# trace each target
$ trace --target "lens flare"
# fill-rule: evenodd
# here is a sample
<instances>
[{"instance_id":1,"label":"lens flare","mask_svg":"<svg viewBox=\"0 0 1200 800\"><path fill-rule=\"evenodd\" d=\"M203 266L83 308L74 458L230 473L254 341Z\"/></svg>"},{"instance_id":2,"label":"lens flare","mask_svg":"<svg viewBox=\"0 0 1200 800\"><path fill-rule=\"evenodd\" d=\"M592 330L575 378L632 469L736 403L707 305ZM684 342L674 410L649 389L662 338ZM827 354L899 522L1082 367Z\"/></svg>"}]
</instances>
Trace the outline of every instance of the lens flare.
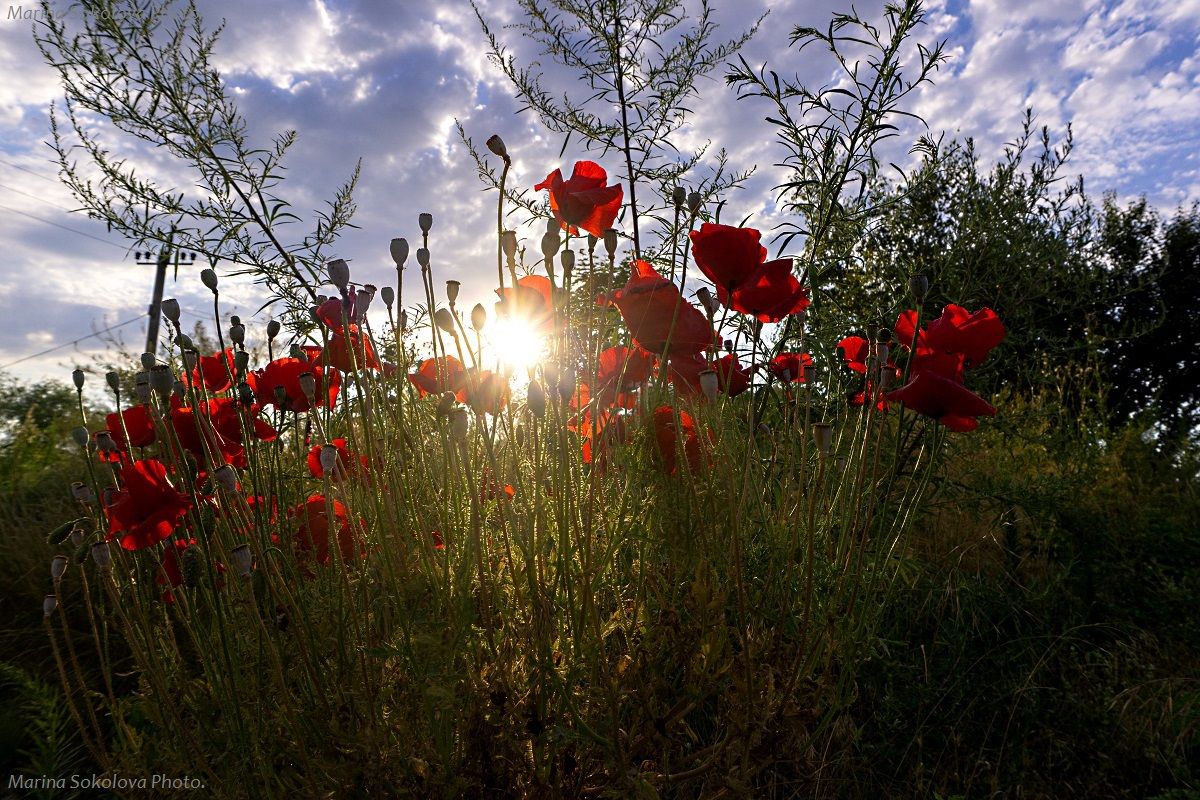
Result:
<instances>
[{"instance_id":1,"label":"lens flare","mask_svg":"<svg viewBox=\"0 0 1200 800\"><path fill-rule=\"evenodd\" d=\"M489 341L492 351L502 364L516 371L522 371L538 363L546 354L546 342L535 326L528 321L519 317L508 317L497 320L490 326Z\"/></svg>"}]
</instances>

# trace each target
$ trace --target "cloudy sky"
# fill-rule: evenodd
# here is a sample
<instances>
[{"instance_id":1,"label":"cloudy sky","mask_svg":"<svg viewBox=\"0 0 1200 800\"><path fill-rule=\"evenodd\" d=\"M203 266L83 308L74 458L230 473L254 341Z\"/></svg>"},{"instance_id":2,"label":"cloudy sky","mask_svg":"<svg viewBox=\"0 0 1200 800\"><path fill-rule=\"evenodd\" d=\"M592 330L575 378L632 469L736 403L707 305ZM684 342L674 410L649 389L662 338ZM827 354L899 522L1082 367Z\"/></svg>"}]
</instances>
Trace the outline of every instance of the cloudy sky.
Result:
<instances>
[{"instance_id":1,"label":"cloudy sky","mask_svg":"<svg viewBox=\"0 0 1200 800\"><path fill-rule=\"evenodd\" d=\"M456 118L477 142L501 133L515 157L513 181L530 187L554 168L588 156L573 143L559 160L560 141L518 110L505 79L487 60L485 42L467 0L389 3L345 0L198 0L206 20L227 23L215 58L257 141L267 145L273 132L295 128L299 133L283 194L301 214L321 207L362 157L358 226L338 246L359 281L383 284L394 275L386 246L394 235L417 239L416 214L428 210L436 217L432 246L440 279L463 280L464 298L472 302L493 288L492 199L482 193L453 126ZM1124 199L1144 195L1165 210L1200 199L1200 0L928 0L929 19L919 39L947 39L952 60L914 103L934 133L975 138L983 159L994 159L1017 133L1026 106L1057 135L1072 121L1077 141L1070 172L1085 174L1089 193L1112 191ZM70 193L57 184L48 139L48 105L62 93L32 42L33 23L12 19L17 4L0 0L0 235L4 242L0 281L0 369L23 378L66 377L72 364L89 362L102 340L89 334L111 326L137 353L152 282L152 268L136 264L130 244L78 213ZM718 74L704 84L686 140L727 148L735 167L759 166L756 176L729 201L729 216L765 227L777 219L770 187L780 179L764 107L735 98ZM733 37L769 6L768 20L743 52L748 60L819 84L831 79L830 63L814 50L789 53L787 34L795 24L821 24L847 0L713 0L720 36ZM181 300L187 320L208 307L209 297L190 269L166 290ZM132 151L140 169L188 190L192 176L149 151ZM228 287L229 309L249 317L265 298L245 282ZM488 0L480 4L489 20L513 21L515 2ZM526 61L537 55L510 30L505 38ZM883 0L860 0L855 6L865 15L878 13ZM620 165L610 156L602 164L615 173ZM251 325L266 324L265 311Z\"/></svg>"}]
</instances>

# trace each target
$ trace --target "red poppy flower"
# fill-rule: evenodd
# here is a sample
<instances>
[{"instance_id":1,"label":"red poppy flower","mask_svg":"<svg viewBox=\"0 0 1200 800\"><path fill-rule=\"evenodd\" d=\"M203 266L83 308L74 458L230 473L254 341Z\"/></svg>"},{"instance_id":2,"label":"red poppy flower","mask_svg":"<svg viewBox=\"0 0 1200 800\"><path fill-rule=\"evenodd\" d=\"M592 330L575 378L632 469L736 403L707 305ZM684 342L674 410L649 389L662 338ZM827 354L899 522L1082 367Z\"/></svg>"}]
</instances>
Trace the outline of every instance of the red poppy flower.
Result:
<instances>
[{"instance_id":1,"label":"red poppy flower","mask_svg":"<svg viewBox=\"0 0 1200 800\"><path fill-rule=\"evenodd\" d=\"M663 277L647 262L637 261L633 266L631 277L623 289L613 292L609 299L619 310L637 345L650 352L667 356L688 355L702 352L714 342L714 333L705 315L685 300L677 287Z\"/></svg>"},{"instance_id":2,"label":"red poppy flower","mask_svg":"<svg viewBox=\"0 0 1200 800\"><path fill-rule=\"evenodd\" d=\"M785 353L777 356L768 363L768 368L772 376L779 380L794 383L805 383L805 367L812 367L813 361L811 355L802 353Z\"/></svg>"},{"instance_id":3,"label":"red poppy flower","mask_svg":"<svg viewBox=\"0 0 1200 800\"><path fill-rule=\"evenodd\" d=\"M350 324L348 336L341 328L333 333L324 352L326 362L343 373L355 372L355 368L379 371L381 366L368 335L360 331L359 326Z\"/></svg>"},{"instance_id":4,"label":"red poppy flower","mask_svg":"<svg viewBox=\"0 0 1200 800\"><path fill-rule=\"evenodd\" d=\"M253 438L263 441L273 441L279 433L268 423L259 416L259 408L255 405L247 407L232 398L216 398L203 405L214 428L219 433L228 440L239 443L244 443L243 419Z\"/></svg>"},{"instance_id":5,"label":"red poppy flower","mask_svg":"<svg viewBox=\"0 0 1200 800\"><path fill-rule=\"evenodd\" d=\"M553 285L547 277L538 275L527 275L517 279L517 286L498 288L494 290L501 300L496 306L497 316L501 318L514 318L527 321L530 325L544 333L554 330L554 292Z\"/></svg>"},{"instance_id":6,"label":"red poppy flower","mask_svg":"<svg viewBox=\"0 0 1200 800\"><path fill-rule=\"evenodd\" d=\"M583 439L582 450L582 461L586 464L595 463L597 469L602 471L606 469L609 458L618 445L624 444L628 439L628 429L625 416L618 414L603 413L597 416L595 424L588 427L589 435Z\"/></svg>"},{"instance_id":7,"label":"red poppy flower","mask_svg":"<svg viewBox=\"0 0 1200 800\"><path fill-rule=\"evenodd\" d=\"M234 352L232 348L227 348L222 352L198 358L196 366L190 374L191 385L202 385L210 393L219 393L228 390L231 385L231 377L235 372Z\"/></svg>"},{"instance_id":8,"label":"red poppy flower","mask_svg":"<svg viewBox=\"0 0 1200 800\"><path fill-rule=\"evenodd\" d=\"M650 378L656 363L654 355L639 348L632 348L621 345L607 348L599 354L596 382L599 389L599 402L605 406L617 405L631 409L636 403L636 397L629 393Z\"/></svg>"},{"instance_id":9,"label":"red poppy flower","mask_svg":"<svg viewBox=\"0 0 1200 800\"><path fill-rule=\"evenodd\" d=\"M975 418L982 415L995 415L996 409L960 383L931 371L923 371L917 373L908 384L887 394L887 400L901 403L919 413L933 418L951 430L961 432L971 431L979 425Z\"/></svg>"},{"instance_id":10,"label":"red poppy flower","mask_svg":"<svg viewBox=\"0 0 1200 800\"><path fill-rule=\"evenodd\" d=\"M728 305L730 295L734 288L746 281L765 260L768 251L760 243L760 231L750 228L743 228L706 222L699 229L688 234L692 244L692 255L698 267L714 283L721 303Z\"/></svg>"},{"instance_id":11,"label":"red poppy flower","mask_svg":"<svg viewBox=\"0 0 1200 800\"><path fill-rule=\"evenodd\" d=\"M913 310L902 312L897 321L895 331L901 345L908 349L916 337L918 356L922 352L962 354L965 367L975 367L983 362L990 351L1004 339L1006 331L998 316L989 308L984 308L972 313L955 304L947 304L940 317L929 321L922 330L916 331L917 312Z\"/></svg>"},{"instance_id":12,"label":"red poppy flower","mask_svg":"<svg viewBox=\"0 0 1200 800\"><path fill-rule=\"evenodd\" d=\"M135 447L145 447L153 444L156 438L156 432L152 415L148 407L139 405L126 409L119 414L115 412L107 415L106 420L106 426L116 443L123 449L127 450L130 444ZM125 442L125 433L127 429L130 441Z\"/></svg>"},{"instance_id":13,"label":"red poppy flower","mask_svg":"<svg viewBox=\"0 0 1200 800\"><path fill-rule=\"evenodd\" d=\"M343 315L347 324L352 324L358 321L355 314L356 306L352 299L343 300L340 296L329 299L317 306L314 313L318 321L333 332L341 332L344 326Z\"/></svg>"},{"instance_id":14,"label":"red poppy flower","mask_svg":"<svg viewBox=\"0 0 1200 800\"><path fill-rule=\"evenodd\" d=\"M489 414L496 415L506 406L510 395L510 388L508 380L503 376L487 370L479 372L474 383L467 381L465 388L466 403L478 414Z\"/></svg>"},{"instance_id":15,"label":"red poppy flower","mask_svg":"<svg viewBox=\"0 0 1200 800\"><path fill-rule=\"evenodd\" d=\"M298 524L295 534L295 547L304 554L311 554L319 564L327 565L330 561L330 533L335 536L342 559L348 562L356 559L363 550L363 523L360 519L352 523L346 506L338 500L330 500L328 504L324 496L317 493L292 509L288 515ZM330 509L334 517L331 521L329 514Z\"/></svg>"},{"instance_id":16,"label":"red poppy flower","mask_svg":"<svg viewBox=\"0 0 1200 800\"><path fill-rule=\"evenodd\" d=\"M557 169L550 173L545 180L534 187L535 191L548 190L551 209L555 217L572 234L578 233L577 226L597 237L602 237L605 229L610 228L619 211L623 196L621 184L607 186L607 174L603 168L591 161L578 161L569 180L563 181L561 170Z\"/></svg>"},{"instance_id":17,"label":"red poppy flower","mask_svg":"<svg viewBox=\"0 0 1200 800\"><path fill-rule=\"evenodd\" d=\"M334 475L330 476L332 481L337 481L345 477L351 477L368 474L369 468L368 456L358 455L347 448L347 440L343 438L337 438L330 442L337 450L337 468ZM317 478L322 478L325 474L321 464L321 455L324 445L317 445L311 449L307 456L306 463L311 474Z\"/></svg>"},{"instance_id":18,"label":"red poppy flower","mask_svg":"<svg viewBox=\"0 0 1200 800\"><path fill-rule=\"evenodd\" d=\"M109 521L108 539L119 538L121 546L129 551L149 547L169 537L191 506L191 498L175 490L167 478L166 467L156 459L142 459L134 462L121 471L124 488L115 495L113 502L107 509Z\"/></svg>"},{"instance_id":19,"label":"red poppy flower","mask_svg":"<svg viewBox=\"0 0 1200 800\"><path fill-rule=\"evenodd\" d=\"M301 388L300 377L302 373L309 372L314 376L316 384L315 398L316 406L327 405L332 408L336 403L340 381L340 373L326 370L316 361L322 349L305 347L306 359L280 358L269 363L263 368L251 373L249 382L254 390L257 401L261 406L276 405L275 388L281 386L286 396L287 406L286 411L302 412L309 411L312 407Z\"/></svg>"},{"instance_id":20,"label":"red poppy flower","mask_svg":"<svg viewBox=\"0 0 1200 800\"><path fill-rule=\"evenodd\" d=\"M515 495L515 488L510 484L500 484L489 468L485 468L482 475L479 491L479 500L482 505L490 501L511 500Z\"/></svg>"},{"instance_id":21,"label":"red poppy flower","mask_svg":"<svg viewBox=\"0 0 1200 800\"><path fill-rule=\"evenodd\" d=\"M420 398L430 394L439 395L447 390L458 394L462 392L466 385L466 372L461 362L452 355L439 358L423 360L418 366L417 371L408 375L408 380L417 388Z\"/></svg>"},{"instance_id":22,"label":"red poppy flower","mask_svg":"<svg viewBox=\"0 0 1200 800\"><path fill-rule=\"evenodd\" d=\"M779 259L762 264L746 281L740 284L733 290L729 305L733 310L753 316L761 322L779 322L790 315L806 309L810 303L807 292L792 272L792 259Z\"/></svg>"},{"instance_id":23,"label":"red poppy flower","mask_svg":"<svg viewBox=\"0 0 1200 800\"><path fill-rule=\"evenodd\" d=\"M210 403L203 403L200 414L196 414L194 407L178 406L170 411L170 420L180 445L194 456L201 466L206 465L208 457L221 457L220 463L228 463L240 467L246 466L241 430L235 417L225 420L221 430L215 425L209 409ZM237 414L236 410L226 410L225 414ZM225 402L233 404L233 400L224 397Z\"/></svg>"},{"instance_id":24,"label":"red poppy flower","mask_svg":"<svg viewBox=\"0 0 1200 800\"><path fill-rule=\"evenodd\" d=\"M711 368L717 376L718 390L733 397L749 389L751 378L750 373L740 363L734 355L727 354L711 365L703 358L699 356L672 358L669 362L669 379L679 392L686 396L699 396L704 393L700 381L700 373Z\"/></svg>"},{"instance_id":25,"label":"red poppy flower","mask_svg":"<svg viewBox=\"0 0 1200 800\"><path fill-rule=\"evenodd\" d=\"M685 411L677 411L669 406L661 406L654 411L653 416L654 433L657 450L661 458L664 471L670 474L676 474L678 467L678 453L681 448L689 469L694 472L701 468L703 455L701 443L694 419Z\"/></svg>"}]
</instances>

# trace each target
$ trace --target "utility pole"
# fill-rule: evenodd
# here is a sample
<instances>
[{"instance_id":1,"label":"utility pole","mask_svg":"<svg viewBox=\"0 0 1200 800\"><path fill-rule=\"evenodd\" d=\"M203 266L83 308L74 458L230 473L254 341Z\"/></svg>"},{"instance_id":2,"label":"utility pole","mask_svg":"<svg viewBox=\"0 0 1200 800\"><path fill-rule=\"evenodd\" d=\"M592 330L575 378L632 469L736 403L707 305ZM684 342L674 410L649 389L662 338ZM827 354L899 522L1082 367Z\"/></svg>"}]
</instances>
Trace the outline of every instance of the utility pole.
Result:
<instances>
[{"instance_id":1,"label":"utility pole","mask_svg":"<svg viewBox=\"0 0 1200 800\"><path fill-rule=\"evenodd\" d=\"M172 246L174 231L172 231L163 247L156 256L150 251L135 253L138 265L155 265L156 271L152 299L148 311L149 320L145 352L156 354L161 314L161 305L167 268L171 263L173 253L175 258L176 273L182 259L194 262L196 257L195 253L186 253L174 252Z\"/></svg>"}]
</instances>

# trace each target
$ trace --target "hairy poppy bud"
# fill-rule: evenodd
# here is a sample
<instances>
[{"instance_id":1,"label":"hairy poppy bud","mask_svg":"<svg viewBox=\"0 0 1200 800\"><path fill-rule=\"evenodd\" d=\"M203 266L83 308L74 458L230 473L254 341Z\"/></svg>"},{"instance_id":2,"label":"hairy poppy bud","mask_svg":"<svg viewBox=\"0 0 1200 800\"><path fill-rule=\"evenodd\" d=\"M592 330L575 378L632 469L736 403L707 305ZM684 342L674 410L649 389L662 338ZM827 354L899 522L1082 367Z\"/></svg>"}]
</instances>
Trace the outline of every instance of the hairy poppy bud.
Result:
<instances>
[{"instance_id":1,"label":"hairy poppy bud","mask_svg":"<svg viewBox=\"0 0 1200 800\"><path fill-rule=\"evenodd\" d=\"M169 366L162 364L157 364L150 370L149 377L150 387L160 400L165 401L173 389L174 377Z\"/></svg>"},{"instance_id":2,"label":"hairy poppy bud","mask_svg":"<svg viewBox=\"0 0 1200 800\"><path fill-rule=\"evenodd\" d=\"M218 290L218 278L216 272L211 268L206 268L201 271L200 276L201 282L215 294Z\"/></svg>"},{"instance_id":3,"label":"hairy poppy bud","mask_svg":"<svg viewBox=\"0 0 1200 800\"><path fill-rule=\"evenodd\" d=\"M717 299L707 287L702 287L696 291L697 297L710 317L715 316L720 307L719 301Z\"/></svg>"},{"instance_id":4,"label":"hairy poppy bud","mask_svg":"<svg viewBox=\"0 0 1200 800\"><path fill-rule=\"evenodd\" d=\"M929 281L927 276L920 275L910 277L909 282L909 289L918 303L923 302L927 295L929 287Z\"/></svg>"},{"instance_id":5,"label":"hairy poppy bud","mask_svg":"<svg viewBox=\"0 0 1200 800\"><path fill-rule=\"evenodd\" d=\"M175 344L183 351L193 351L196 349L192 338L188 335L181 332L175 337Z\"/></svg>"},{"instance_id":6,"label":"hairy poppy bud","mask_svg":"<svg viewBox=\"0 0 1200 800\"><path fill-rule=\"evenodd\" d=\"M446 281L446 294L450 305L454 305L458 297L461 285L459 281L451 279Z\"/></svg>"},{"instance_id":7,"label":"hairy poppy bud","mask_svg":"<svg viewBox=\"0 0 1200 800\"><path fill-rule=\"evenodd\" d=\"M813 425L812 433L814 443L822 455L828 454L832 445L833 433L832 425L828 423L817 423Z\"/></svg>"},{"instance_id":8,"label":"hairy poppy bud","mask_svg":"<svg viewBox=\"0 0 1200 800\"><path fill-rule=\"evenodd\" d=\"M473 308L471 314L471 320L472 326L478 333L485 327L487 319L487 314L483 304L477 303Z\"/></svg>"},{"instance_id":9,"label":"hairy poppy bud","mask_svg":"<svg viewBox=\"0 0 1200 800\"><path fill-rule=\"evenodd\" d=\"M401 310L398 315L398 320L399 326L402 331L406 330L408 326L408 315L405 310Z\"/></svg>"},{"instance_id":10,"label":"hairy poppy bud","mask_svg":"<svg viewBox=\"0 0 1200 800\"><path fill-rule=\"evenodd\" d=\"M277 337L281 330L281 323L277 320L272 319L267 323L266 330L268 341L272 341Z\"/></svg>"},{"instance_id":11,"label":"hairy poppy bud","mask_svg":"<svg viewBox=\"0 0 1200 800\"><path fill-rule=\"evenodd\" d=\"M230 326L229 331L229 337L232 343L239 346L245 345L245 326L239 323Z\"/></svg>"},{"instance_id":12,"label":"hairy poppy bud","mask_svg":"<svg viewBox=\"0 0 1200 800\"><path fill-rule=\"evenodd\" d=\"M47 594L44 598L42 607L45 618L49 618L54 612L57 609L58 603L56 595L51 594Z\"/></svg>"},{"instance_id":13,"label":"hairy poppy bud","mask_svg":"<svg viewBox=\"0 0 1200 800\"><path fill-rule=\"evenodd\" d=\"M434 318L435 324L444 331L456 337L457 335L455 328L455 320L453 315L448 309L440 308L435 311Z\"/></svg>"},{"instance_id":14,"label":"hairy poppy bud","mask_svg":"<svg viewBox=\"0 0 1200 800\"><path fill-rule=\"evenodd\" d=\"M393 288L389 286L385 286L380 291L380 295L386 307L390 312L393 306L395 299L395 292Z\"/></svg>"},{"instance_id":15,"label":"hairy poppy bud","mask_svg":"<svg viewBox=\"0 0 1200 800\"><path fill-rule=\"evenodd\" d=\"M715 401L718 395L718 377L716 371L709 369L704 369L699 374L699 380L701 389L704 395L710 402Z\"/></svg>"},{"instance_id":16,"label":"hairy poppy bud","mask_svg":"<svg viewBox=\"0 0 1200 800\"><path fill-rule=\"evenodd\" d=\"M100 569L107 571L111 566L111 552L107 541L103 541L93 544L90 551L93 560Z\"/></svg>"},{"instance_id":17,"label":"hairy poppy bud","mask_svg":"<svg viewBox=\"0 0 1200 800\"><path fill-rule=\"evenodd\" d=\"M300 373L298 380L301 390L310 404L314 403L316 390L316 380L313 373L308 371Z\"/></svg>"},{"instance_id":18,"label":"hairy poppy bud","mask_svg":"<svg viewBox=\"0 0 1200 800\"><path fill-rule=\"evenodd\" d=\"M91 488L80 482L74 482L71 486L72 494L74 499L82 504L91 504L95 499L95 495Z\"/></svg>"},{"instance_id":19,"label":"hairy poppy bud","mask_svg":"<svg viewBox=\"0 0 1200 800\"><path fill-rule=\"evenodd\" d=\"M503 159L508 160L508 153L504 142L498 134L494 134L486 140L486 145L492 153Z\"/></svg>"},{"instance_id":20,"label":"hairy poppy bud","mask_svg":"<svg viewBox=\"0 0 1200 800\"><path fill-rule=\"evenodd\" d=\"M409 244L405 238L393 238L390 243L390 254L394 262L398 268L402 268L407 260L409 253Z\"/></svg>"},{"instance_id":21,"label":"hairy poppy bud","mask_svg":"<svg viewBox=\"0 0 1200 800\"><path fill-rule=\"evenodd\" d=\"M195 588L200 584L203 572L203 552L198 544L191 544L185 548L179 558L180 571L183 585L189 588Z\"/></svg>"},{"instance_id":22,"label":"hairy poppy bud","mask_svg":"<svg viewBox=\"0 0 1200 800\"><path fill-rule=\"evenodd\" d=\"M501 235L501 246L503 252L509 263L513 262L517 251L518 243L516 232L512 230L504 230Z\"/></svg>"},{"instance_id":23,"label":"hairy poppy bud","mask_svg":"<svg viewBox=\"0 0 1200 800\"><path fill-rule=\"evenodd\" d=\"M681 209L686 200L687 196L686 190L681 186L677 186L673 189L672 198L676 210Z\"/></svg>"},{"instance_id":24,"label":"hairy poppy bud","mask_svg":"<svg viewBox=\"0 0 1200 800\"><path fill-rule=\"evenodd\" d=\"M450 411L456 401L456 395L452 392L446 391L440 396L436 412L439 418L446 416Z\"/></svg>"},{"instance_id":25,"label":"hairy poppy bud","mask_svg":"<svg viewBox=\"0 0 1200 800\"><path fill-rule=\"evenodd\" d=\"M89 434L86 428L82 426L73 427L71 434L74 441L81 447L86 447L89 439Z\"/></svg>"},{"instance_id":26,"label":"hairy poppy bud","mask_svg":"<svg viewBox=\"0 0 1200 800\"><path fill-rule=\"evenodd\" d=\"M687 202L690 214L697 214L702 204L702 197L698 192L694 191L687 195Z\"/></svg>"},{"instance_id":27,"label":"hairy poppy bud","mask_svg":"<svg viewBox=\"0 0 1200 800\"><path fill-rule=\"evenodd\" d=\"M456 407L449 412L449 429L450 435L453 440L461 442L466 440L469 424L467 410L463 407Z\"/></svg>"},{"instance_id":28,"label":"hairy poppy bud","mask_svg":"<svg viewBox=\"0 0 1200 800\"><path fill-rule=\"evenodd\" d=\"M433 222L432 214L425 212L420 214L419 213L418 222L419 227L423 234L428 234L431 229Z\"/></svg>"},{"instance_id":29,"label":"hairy poppy bud","mask_svg":"<svg viewBox=\"0 0 1200 800\"><path fill-rule=\"evenodd\" d=\"M253 562L253 555L248 544L241 544L232 549L230 553L232 563L238 575L244 578L249 576L252 570Z\"/></svg>"},{"instance_id":30,"label":"hairy poppy bud","mask_svg":"<svg viewBox=\"0 0 1200 800\"><path fill-rule=\"evenodd\" d=\"M607 255L611 259L615 257L618 244L618 231L613 228L608 228L603 233L603 239Z\"/></svg>"},{"instance_id":31,"label":"hairy poppy bud","mask_svg":"<svg viewBox=\"0 0 1200 800\"><path fill-rule=\"evenodd\" d=\"M231 493L237 490L237 476L235 468L229 464L224 464L213 472L213 477L214 483L226 491Z\"/></svg>"},{"instance_id":32,"label":"hairy poppy bud","mask_svg":"<svg viewBox=\"0 0 1200 800\"><path fill-rule=\"evenodd\" d=\"M539 418L543 417L546 411L546 394L542 385L538 380L534 379L529 382L527 389L527 404L533 414Z\"/></svg>"},{"instance_id":33,"label":"hairy poppy bud","mask_svg":"<svg viewBox=\"0 0 1200 800\"><path fill-rule=\"evenodd\" d=\"M50 571L52 580L56 582L60 580L65 572L68 565L68 558L64 555L57 555L51 560Z\"/></svg>"},{"instance_id":34,"label":"hairy poppy bud","mask_svg":"<svg viewBox=\"0 0 1200 800\"><path fill-rule=\"evenodd\" d=\"M85 374L83 370L79 368L75 368L72 373L72 380L76 389L81 391L84 386L85 382Z\"/></svg>"},{"instance_id":35,"label":"hairy poppy bud","mask_svg":"<svg viewBox=\"0 0 1200 800\"><path fill-rule=\"evenodd\" d=\"M119 394L120 390L120 376L118 372L114 371L110 371L106 373L106 383L113 392Z\"/></svg>"},{"instance_id":36,"label":"hairy poppy bud","mask_svg":"<svg viewBox=\"0 0 1200 800\"><path fill-rule=\"evenodd\" d=\"M542 238L541 243L541 250L547 265L558 251L561 243L557 228L556 230L547 232Z\"/></svg>"},{"instance_id":37,"label":"hairy poppy bud","mask_svg":"<svg viewBox=\"0 0 1200 800\"><path fill-rule=\"evenodd\" d=\"M419 266L423 269L429 268L430 262L430 254L427 248L421 247L423 248L418 248L416 256Z\"/></svg>"},{"instance_id":38,"label":"hairy poppy bud","mask_svg":"<svg viewBox=\"0 0 1200 800\"><path fill-rule=\"evenodd\" d=\"M567 249L560 254L560 259L564 272L568 274L573 270L575 263L575 255L574 251Z\"/></svg>"},{"instance_id":39,"label":"hairy poppy bud","mask_svg":"<svg viewBox=\"0 0 1200 800\"><path fill-rule=\"evenodd\" d=\"M333 259L326 264L327 275L329 282L333 285L343 294L346 292L350 278L350 269L348 263L342 259Z\"/></svg>"},{"instance_id":40,"label":"hairy poppy bud","mask_svg":"<svg viewBox=\"0 0 1200 800\"><path fill-rule=\"evenodd\" d=\"M160 311L164 317L177 326L179 323L181 309L177 299L173 298L169 298L161 301L160 306Z\"/></svg>"}]
</instances>

